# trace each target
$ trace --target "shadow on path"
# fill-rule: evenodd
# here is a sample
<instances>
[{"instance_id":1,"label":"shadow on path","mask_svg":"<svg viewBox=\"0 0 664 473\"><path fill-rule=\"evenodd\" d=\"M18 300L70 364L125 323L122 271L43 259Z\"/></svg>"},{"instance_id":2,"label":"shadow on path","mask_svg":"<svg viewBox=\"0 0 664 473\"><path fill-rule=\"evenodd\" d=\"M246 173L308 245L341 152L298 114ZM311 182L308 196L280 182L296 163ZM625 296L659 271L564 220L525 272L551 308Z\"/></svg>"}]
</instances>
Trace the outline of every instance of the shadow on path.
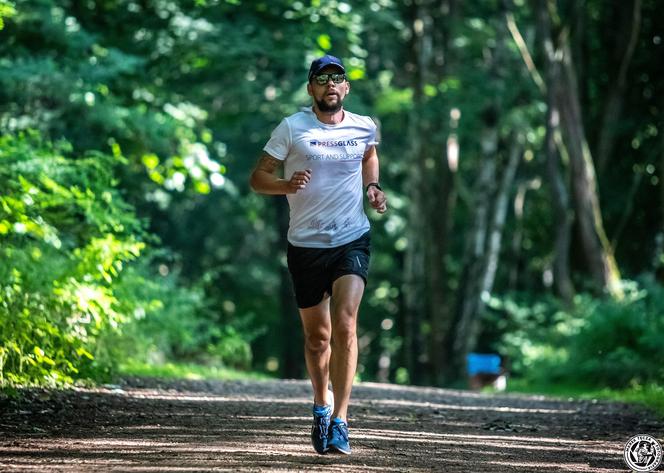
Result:
<instances>
[{"instance_id":1,"label":"shadow on path","mask_svg":"<svg viewBox=\"0 0 664 473\"><path fill-rule=\"evenodd\" d=\"M618 403L565 401L532 396L483 395L472 392L363 383L354 387L350 423L353 455L315 455L309 440L311 397L308 381L229 382L165 381L133 378L121 387L50 392L31 391L22 402L0 402L0 471L103 471L132 472L239 471L336 471L340 472L395 471L503 472L530 471L611 472L626 471L621 452L628 438L639 433L660 434L663 426L642 409Z\"/></svg>"}]
</instances>

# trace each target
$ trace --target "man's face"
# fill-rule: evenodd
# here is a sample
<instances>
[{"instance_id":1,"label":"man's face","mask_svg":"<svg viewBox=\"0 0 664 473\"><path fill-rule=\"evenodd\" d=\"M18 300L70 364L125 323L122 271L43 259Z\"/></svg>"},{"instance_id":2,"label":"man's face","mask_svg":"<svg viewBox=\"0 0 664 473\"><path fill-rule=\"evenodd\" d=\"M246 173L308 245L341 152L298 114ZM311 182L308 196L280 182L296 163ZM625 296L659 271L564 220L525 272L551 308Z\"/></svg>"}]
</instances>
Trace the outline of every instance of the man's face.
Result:
<instances>
[{"instance_id":1,"label":"man's face","mask_svg":"<svg viewBox=\"0 0 664 473\"><path fill-rule=\"evenodd\" d=\"M350 89L350 85L345 79L340 83L336 83L330 76L325 84L319 84L315 75L308 84L307 89L308 93L313 99L321 112L334 113L340 110L342 106L344 98L348 93ZM334 66L328 66L316 74L317 76L335 74L342 74L341 70Z\"/></svg>"}]
</instances>

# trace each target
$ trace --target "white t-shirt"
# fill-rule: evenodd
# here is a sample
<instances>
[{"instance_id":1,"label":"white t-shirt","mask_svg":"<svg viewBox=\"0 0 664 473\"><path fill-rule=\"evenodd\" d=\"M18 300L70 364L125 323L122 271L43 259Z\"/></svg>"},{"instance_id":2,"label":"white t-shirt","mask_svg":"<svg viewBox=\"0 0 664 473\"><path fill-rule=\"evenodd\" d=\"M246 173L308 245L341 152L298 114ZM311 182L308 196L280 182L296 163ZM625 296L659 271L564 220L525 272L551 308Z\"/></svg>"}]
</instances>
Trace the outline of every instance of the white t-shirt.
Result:
<instances>
[{"instance_id":1,"label":"white t-shirt","mask_svg":"<svg viewBox=\"0 0 664 473\"><path fill-rule=\"evenodd\" d=\"M287 180L297 170L312 169L311 179L306 188L287 196L290 209L288 240L295 247L328 248L340 246L358 238L369 229L369 222L363 207L362 161L365 151L369 146L376 145L376 125L370 118L344 110L344 118L340 123L332 125L321 123L310 107L283 119L273 132L270 139L264 147L264 151L275 158L284 161L284 176Z\"/></svg>"}]
</instances>

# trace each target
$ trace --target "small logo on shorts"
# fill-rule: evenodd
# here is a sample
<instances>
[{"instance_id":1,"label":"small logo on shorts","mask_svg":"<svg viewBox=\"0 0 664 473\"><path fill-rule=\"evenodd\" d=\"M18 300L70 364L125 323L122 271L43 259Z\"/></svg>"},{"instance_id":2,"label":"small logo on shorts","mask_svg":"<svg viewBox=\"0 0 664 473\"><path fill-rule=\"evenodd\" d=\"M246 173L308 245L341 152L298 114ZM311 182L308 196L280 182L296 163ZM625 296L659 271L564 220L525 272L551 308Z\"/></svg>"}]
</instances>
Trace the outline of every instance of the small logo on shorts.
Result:
<instances>
[{"instance_id":1,"label":"small logo on shorts","mask_svg":"<svg viewBox=\"0 0 664 473\"><path fill-rule=\"evenodd\" d=\"M658 441L650 435L640 434L629 439L624 449L624 459L628 467L634 471L639 472L649 472L655 470L661 464L663 452L662 447Z\"/></svg>"}]
</instances>

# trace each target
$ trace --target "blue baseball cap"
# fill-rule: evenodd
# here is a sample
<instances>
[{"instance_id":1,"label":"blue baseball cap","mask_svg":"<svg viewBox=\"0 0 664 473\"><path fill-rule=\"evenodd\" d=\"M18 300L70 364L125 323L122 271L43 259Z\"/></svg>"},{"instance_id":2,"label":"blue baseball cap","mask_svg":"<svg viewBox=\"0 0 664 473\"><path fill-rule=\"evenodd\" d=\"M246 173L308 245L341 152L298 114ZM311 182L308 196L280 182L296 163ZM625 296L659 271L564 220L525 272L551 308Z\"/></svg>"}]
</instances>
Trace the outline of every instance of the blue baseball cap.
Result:
<instances>
[{"instance_id":1,"label":"blue baseball cap","mask_svg":"<svg viewBox=\"0 0 664 473\"><path fill-rule=\"evenodd\" d=\"M345 75L345 68L342 61L338 58L331 55L326 55L322 57L317 59L312 62L310 67L308 76L308 80L311 80L312 76L316 75L323 69L328 66L335 66L341 70Z\"/></svg>"}]
</instances>

